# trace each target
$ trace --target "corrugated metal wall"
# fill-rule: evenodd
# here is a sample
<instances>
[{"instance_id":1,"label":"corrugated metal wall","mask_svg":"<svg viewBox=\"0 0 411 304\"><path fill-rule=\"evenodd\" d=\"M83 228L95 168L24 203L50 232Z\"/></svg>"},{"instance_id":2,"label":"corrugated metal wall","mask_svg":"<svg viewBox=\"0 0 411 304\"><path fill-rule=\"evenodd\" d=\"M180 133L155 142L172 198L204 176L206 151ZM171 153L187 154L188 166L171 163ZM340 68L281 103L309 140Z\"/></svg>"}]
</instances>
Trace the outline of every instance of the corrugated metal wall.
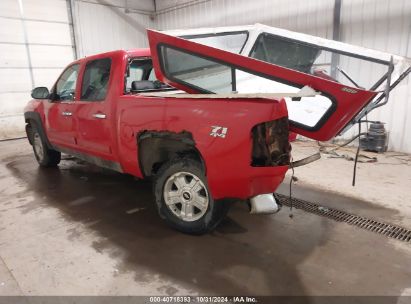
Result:
<instances>
[{"instance_id":1,"label":"corrugated metal wall","mask_svg":"<svg viewBox=\"0 0 411 304\"><path fill-rule=\"evenodd\" d=\"M201 0L197 1L163 0L157 2L156 27L161 30L211 26L242 25L246 24L261 23L332 39L334 0L328 0L252 0ZM411 58L411 0L342 0L341 33L342 41L397 54ZM381 108L371 115L369 119L377 119L387 123L387 127L390 132L390 150L411 152L411 79L409 78L393 91L390 104ZM350 137L357 130L351 130L344 137Z\"/></svg>"},{"instance_id":2,"label":"corrugated metal wall","mask_svg":"<svg viewBox=\"0 0 411 304\"><path fill-rule=\"evenodd\" d=\"M153 18L154 6L152 0L126 1L128 0L74 0L73 5L74 16L78 57L82 57L98 53L119 49L126 49L147 47L148 45L146 34L146 28L154 28Z\"/></svg>"},{"instance_id":3,"label":"corrugated metal wall","mask_svg":"<svg viewBox=\"0 0 411 304\"><path fill-rule=\"evenodd\" d=\"M51 86L63 68L74 59L71 23L68 2L64 0L0 0L0 139L17 137L25 135L24 126L23 109L30 97L30 90L36 86Z\"/></svg>"},{"instance_id":4,"label":"corrugated metal wall","mask_svg":"<svg viewBox=\"0 0 411 304\"><path fill-rule=\"evenodd\" d=\"M225 0L193 1L174 1L167 0L163 1L157 1L157 10L156 25L158 29L162 30L195 27L220 26L242 25L249 24L260 23L302 32L327 38L331 38L332 33L333 7L334 1L330 0L291 0L287 1L281 0Z\"/></svg>"},{"instance_id":5,"label":"corrugated metal wall","mask_svg":"<svg viewBox=\"0 0 411 304\"><path fill-rule=\"evenodd\" d=\"M411 1L407 0L343 0L342 13L342 40L346 42L401 55L407 57L411 57ZM390 132L389 149L397 151L411 152L411 75L405 81L392 92L390 99L390 103L372 113L369 118L385 122L387 127ZM352 130L347 135L353 134L357 130Z\"/></svg>"}]
</instances>

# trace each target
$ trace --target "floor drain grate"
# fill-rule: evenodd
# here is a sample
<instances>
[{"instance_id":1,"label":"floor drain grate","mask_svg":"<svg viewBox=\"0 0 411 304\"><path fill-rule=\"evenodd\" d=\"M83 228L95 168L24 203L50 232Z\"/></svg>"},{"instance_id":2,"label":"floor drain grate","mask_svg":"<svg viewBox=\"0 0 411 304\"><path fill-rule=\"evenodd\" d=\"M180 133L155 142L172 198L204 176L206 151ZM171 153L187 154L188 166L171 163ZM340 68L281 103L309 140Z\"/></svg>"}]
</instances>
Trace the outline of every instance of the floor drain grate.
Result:
<instances>
[{"instance_id":1,"label":"floor drain grate","mask_svg":"<svg viewBox=\"0 0 411 304\"><path fill-rule=\"evenodd\" d=\"M381 222L352 214L339 210L322 206L314 203L295 198L291 198L291 203L289 196L278 194L275 195L279 199L280 203L286 206L291 206L305 211L332 219L336 221L343 222L380 234L384 235L388 237L407 242L411 242L411 230L402 227Z\"/></svg>"}]
</instances>

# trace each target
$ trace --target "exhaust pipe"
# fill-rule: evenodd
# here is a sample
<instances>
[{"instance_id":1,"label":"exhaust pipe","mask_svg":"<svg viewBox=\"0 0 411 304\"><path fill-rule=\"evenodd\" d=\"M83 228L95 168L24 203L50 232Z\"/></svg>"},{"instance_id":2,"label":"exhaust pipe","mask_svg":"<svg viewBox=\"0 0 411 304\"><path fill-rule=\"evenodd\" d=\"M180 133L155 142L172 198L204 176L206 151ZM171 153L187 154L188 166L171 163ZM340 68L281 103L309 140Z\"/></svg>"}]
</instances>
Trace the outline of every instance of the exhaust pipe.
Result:
<instances>
[{"instance_id":1,"label":"exhaust pipe","mask_svg":"<svg viewBox=\"0 0 411 304\"><path fill-rule=\"evenodd\" d=\"M273 194L269 193L271 194L264 194L258 195L249 199L250 214L271 214L276 213L280 210L280 206L276 201Z\"/></svg>"}]
</instances>

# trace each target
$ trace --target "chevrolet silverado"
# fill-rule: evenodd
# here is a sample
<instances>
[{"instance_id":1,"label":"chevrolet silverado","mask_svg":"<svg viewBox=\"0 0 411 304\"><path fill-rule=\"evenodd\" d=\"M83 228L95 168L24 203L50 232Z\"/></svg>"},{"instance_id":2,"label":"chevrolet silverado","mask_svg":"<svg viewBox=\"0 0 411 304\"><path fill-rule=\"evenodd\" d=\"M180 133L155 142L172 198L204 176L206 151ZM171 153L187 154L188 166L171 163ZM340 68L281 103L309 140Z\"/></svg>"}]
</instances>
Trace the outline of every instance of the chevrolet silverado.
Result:
<instances>
[{"instance_id":1,"label":"chevrolet silverado","mask_svg":"<svg viewBox=\"0 0 411 304\"><path fill-rule=\"evenodd\" d=\"M354 120L382 94L375 85L369 89L345 84L315 68L323 64L332 66L333 54L365 60L379 65L387 70L377 84L381 85L392 73L389 68L396 64L391 57L377 53L358 54L358 50L348 52L317 45L307 43L300 37L293 38L267 33L253 34L251 27L242 31L222 31L223 35L202 33L187 37L148 30L150 49L120 50L82 58L70 64L62 73L52 88L38 87L32 91L32 99L25 108L26 133L39 165L45 167L58 166L63 152L98 165L140 178L149 178L153 180L156 205L160 216L172 227L186 233L200 234L212 230L225 217L229 205L223 199L243 199L249 201L252 213L275 213L279 207L273 195L290 166L289 131L317 140L330 140ZM240 54L247 43L253 43L249 54ZM234 37L240 33L245 40L240 44ZM204 44L201 40L208 37L215 39Z\"/></svg>"}]
</instances>

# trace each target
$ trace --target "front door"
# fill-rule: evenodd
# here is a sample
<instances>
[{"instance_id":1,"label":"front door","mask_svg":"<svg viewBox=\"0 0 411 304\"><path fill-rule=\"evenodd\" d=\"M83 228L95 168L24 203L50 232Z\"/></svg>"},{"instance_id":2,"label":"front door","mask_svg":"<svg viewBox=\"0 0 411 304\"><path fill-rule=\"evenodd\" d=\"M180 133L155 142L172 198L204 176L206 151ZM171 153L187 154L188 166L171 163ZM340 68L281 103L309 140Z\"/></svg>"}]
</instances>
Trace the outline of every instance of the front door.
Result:
<instances>
[{"instance_id":1,"label":"front door","mask_svg":"<svg viewBox=\"0 0 411 304\"><path fill-rule=\"evenodd\" d=\"M76 103L75 120L76 118L78 137L78 145L80 151L101 158L110 160L112 157L112 139L110 119L110 111L109 84L111 72L111 58L94 59L86 63L81 81L80 95Z\"/></svg>"},{"instance_id":2,"label":"front door","mask_svg":"<svg viewBox=\"0 0 411 304\"><path fill-rule=\"evenodd\" d=\"M49 103L45 103L46 127L48 139L53 144L66 147L76 147L76 141L74 117L76 93L76 88L79 69L79 64L73 64L67 68L61 75L52 90Z\"/></svg>"}]
</instances>

